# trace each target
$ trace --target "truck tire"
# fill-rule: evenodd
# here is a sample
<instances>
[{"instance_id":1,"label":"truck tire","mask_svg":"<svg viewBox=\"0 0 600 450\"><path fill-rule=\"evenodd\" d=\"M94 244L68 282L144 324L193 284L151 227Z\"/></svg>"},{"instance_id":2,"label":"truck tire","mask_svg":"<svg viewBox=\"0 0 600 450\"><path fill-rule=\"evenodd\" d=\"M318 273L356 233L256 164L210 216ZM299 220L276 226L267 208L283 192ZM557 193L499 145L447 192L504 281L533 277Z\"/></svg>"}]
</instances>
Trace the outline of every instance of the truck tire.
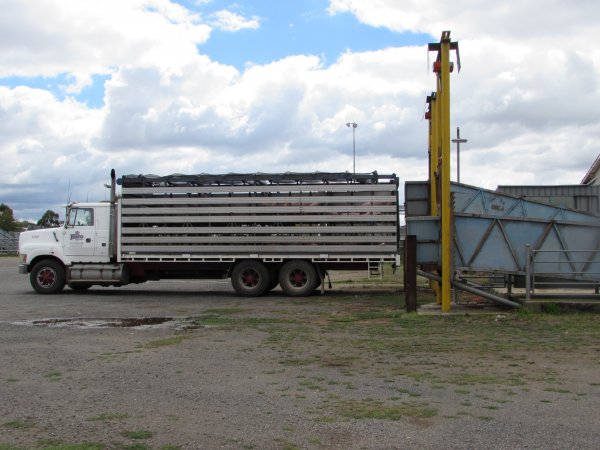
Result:
<instances>
[{"instance_id":1,"label":"truck tire","mask_svg":"<svg viewBox=\"0 0 600 450\"><path fill-rule=\"evenodd\" d=\"M63 265L58 261L50 259L46 259L38 262L32 268L30 275L30 283L35 291L41 294L55 294L61 292L65 285L65 270Z\"/></svg>"},{"instance_id":2,"label":"truck tire","mask_svg":"<svg viewBox=\"0 0 600 450\"><path fill-rule=\"evenodd\" d=\"M261 262L250 260L242 261L235 266L231 274L231 282L234 289L238 295L246 297L255 297L263 295L267 291L271 285L271 279L268 269Z\"/></svg>"},{"instance_id":3,"label":"truck tire","mask_svg":"<svg viewBox=\"0 0 600 450\"><path fill-rule=\"evenodd\" d=\"M279 274L279 283L283 291L286 295L295 297L308 295L314 291L319 284L320 280L315 267L312 263L302 260L293 260L285 263L282 267Z\"/></svg>"}]
</instances>

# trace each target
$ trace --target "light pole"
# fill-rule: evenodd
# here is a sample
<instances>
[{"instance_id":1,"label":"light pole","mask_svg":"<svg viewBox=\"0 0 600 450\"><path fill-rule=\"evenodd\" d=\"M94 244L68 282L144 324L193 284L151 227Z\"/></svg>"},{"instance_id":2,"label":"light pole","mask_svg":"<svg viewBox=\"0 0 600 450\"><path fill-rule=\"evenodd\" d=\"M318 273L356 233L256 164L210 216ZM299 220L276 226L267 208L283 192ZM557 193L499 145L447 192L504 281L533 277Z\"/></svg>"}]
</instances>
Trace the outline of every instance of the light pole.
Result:
<instances>
[{"instance_id":1,"label":"light pole","mask_svg":"<svg viewBox=\"0 0 600 450\"><path fill-rule=\"evenodd\" d=\"M356 170L355 159L356 153L355 148L356 150L355 141L355 131L358 125L358 124L354 122L345 123L347 127L351 127L353 132L353 172L354 176L356 174Z\"/></svg>"},{"instance_id":2,"label":"light pole","mask_svg":"<svg viewBox=\"0 0 600 450\"><path fill-rule=\"evenodd\" d=\"M461 139L460 136L460 129L461 128L457 127L457 138L450 140L454 143L456 143L457 149L457 182L460 183L460 144L462 143L466 143L469 141L466 139Z\"/></svg>"}]
</instances>

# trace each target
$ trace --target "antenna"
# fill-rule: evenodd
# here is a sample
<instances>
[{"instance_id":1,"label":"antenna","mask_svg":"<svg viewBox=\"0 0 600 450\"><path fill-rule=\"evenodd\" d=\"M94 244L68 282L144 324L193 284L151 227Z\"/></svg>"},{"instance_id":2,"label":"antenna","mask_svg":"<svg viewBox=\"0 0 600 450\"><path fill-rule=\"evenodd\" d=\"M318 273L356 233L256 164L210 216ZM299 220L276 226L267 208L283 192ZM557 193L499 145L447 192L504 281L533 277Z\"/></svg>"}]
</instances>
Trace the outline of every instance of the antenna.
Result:
<instances>
[{"instance_id":1,"label":"antenna","mask_svg":"<svg viewBox=\"0 0 600 450\"><path fill-rule=\"evenodd\" d=\"M68 181L67 196L67 205L71 203L71 194L72 196L71 187L71 183L70 176Z\"/></svg>"}]
</instances>

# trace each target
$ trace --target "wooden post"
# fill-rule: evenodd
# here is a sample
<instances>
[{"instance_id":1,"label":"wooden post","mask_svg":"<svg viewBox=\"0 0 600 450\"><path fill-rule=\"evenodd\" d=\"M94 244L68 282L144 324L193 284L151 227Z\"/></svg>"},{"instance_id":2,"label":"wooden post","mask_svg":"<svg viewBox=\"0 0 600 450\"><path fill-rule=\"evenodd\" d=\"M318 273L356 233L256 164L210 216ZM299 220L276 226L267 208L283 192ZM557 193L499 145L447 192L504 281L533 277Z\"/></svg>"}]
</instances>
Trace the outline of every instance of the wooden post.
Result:
<instances>
[{"instance_id":1,"label":"wooden post","mask_svg":"<svg viewBox=\"0 0 600 450\"><path fill-rule=\"evenodd\" d=\"M417 309L417 269L416 246L416 235L407 235L405 239L405 243L404 280L405 298L406 312L415 312Z\"/></svg>"}]
</instances>

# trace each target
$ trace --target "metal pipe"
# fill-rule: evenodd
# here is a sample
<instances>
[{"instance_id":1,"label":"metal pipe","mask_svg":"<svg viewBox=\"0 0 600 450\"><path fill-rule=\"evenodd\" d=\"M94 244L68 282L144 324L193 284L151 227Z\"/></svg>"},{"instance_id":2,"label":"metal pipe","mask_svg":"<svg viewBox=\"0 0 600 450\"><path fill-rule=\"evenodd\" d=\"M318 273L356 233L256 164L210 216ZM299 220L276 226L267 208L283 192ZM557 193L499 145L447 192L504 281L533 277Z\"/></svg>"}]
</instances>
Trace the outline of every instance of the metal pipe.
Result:
<instances>
[{"instance_id":1,"label":"metal pipe","mask_svg":"<svg viewBox=\"0 0 600 450\"><path fill-rule=\"evenodd\" d=\"M591 303L600 303L598 295L594 294L559 294L543 293L535 296L529 301L532 303L539 303L546 299L552 299L573 300L573 303L577 302L580 300L596 300L596 301ZM513 297L518 298L524 298L524 294L512 294ZM590 305L591 302L584 302ZM570 303L568 302L560 302L563 303Z\"/></svg>"},{"instance_id":2,"label":"metal pipe","mask_svg":"<svg viewBox=\"0 0 600 450\"><path fill-rule=\"evenodd\" d=\"M115 169L111 169L110 202L109 234L109 246L108 253L110 258L112 262L116 262L118 260L116 240L117 238L117 229L116 202L116 174Z\"/></svg>"},{"instance_id":3,"label":"metal pipe","mask_svg":"<svg viewBox=\"0 0 600 450\"><path fill-rule=\"evenodd\" d=\"M526 287L525 285L526 295L526 301L530 301L531 291L531 245L526 243L526 257L525 266L526 270L525 277L525 281Z\"/></svg>"},{"instance_id":4,"label":"metal pipe","mask_svg":"<svg viewBox=\"0 0 600 450\"><path fill-rule=\"evenodd\" d=\"M430 216L438 216L438 194L437 183L439 156L439 144L440 140L438 132L438 125L439 117L438 113L437 92L432 92L430 98L430 113L429 128L430 166L429 170L430 186ZM435 294L437 303L441 305L441 293L439 283L432 280L430 286Z\"/></svg>"},{"instance_id":5,"label":"metal pipe","mask_svg":"<svg viewBox=\"0 0 600 450\"><path fill-rule=\"evenodd\" d=\"M467 143L468 141L469 140L460 137L460 129L461 128L457 127L457 135L456 139L452 139L452 143L456 143L457 153L457 182L460 183L460 144L463 143Z\"/></svg>"},{"instance_id":6,"label":"metal pipe","mask_svg":"<svg viewBox=\"0 0 600 450\"><path fill-rule=\"evenodd\" d=\"M497 303L507 306L515 308L519 308L522 306L520 304L506 299L502 297L471 287L465 284L455 281L451 281L452 285L456 288L482 297ZM417 275L419 275L432 280L441 281L441 277L437 275L417 269Z\"/></svg>"},{"instance_id":7,"label":"metal pipe","mask_svg":"<svg viewBox=\"0 0 600 450\"><path fill-rule=\"evenodd\" d=\"M347 125L345 126L351 127L353 132L353 175L356 175L356 163L355 165L356 157L356 146L355 133L357 126L358 126L356 122L350 122L345 124Z\"/></svg>"}]
</instances>

